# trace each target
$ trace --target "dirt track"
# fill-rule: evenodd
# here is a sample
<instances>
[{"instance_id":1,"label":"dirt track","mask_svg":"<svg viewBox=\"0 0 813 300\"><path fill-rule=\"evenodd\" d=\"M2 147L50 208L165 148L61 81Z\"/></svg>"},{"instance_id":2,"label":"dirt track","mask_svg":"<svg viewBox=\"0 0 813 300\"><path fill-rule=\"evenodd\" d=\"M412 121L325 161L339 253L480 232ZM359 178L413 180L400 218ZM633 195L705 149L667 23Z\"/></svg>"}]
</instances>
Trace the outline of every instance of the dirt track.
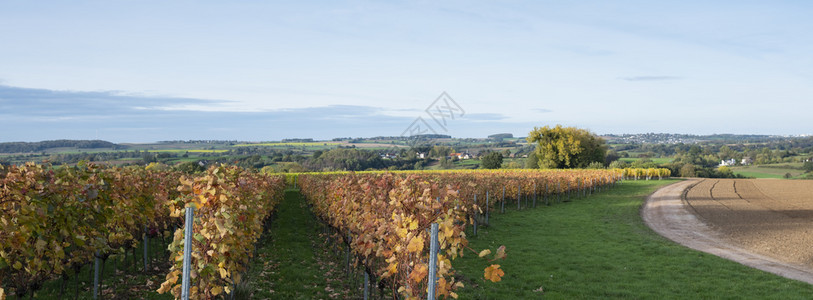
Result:
<instances>
[{"instance_id":1,"label":"dirt track","mask_svg":"<svg viewBox=\"0 0 813 300\"><path fill-rule=\"evenodd\" d=\"M647 199L641 213L646 224L659 234L685 246L783 276L813 284L813 251L810 246L813 241L813 201L803 195L813 190L813 182L746 180L688 180L667 186L657 191Z\"/></svg>"}]
</instances>

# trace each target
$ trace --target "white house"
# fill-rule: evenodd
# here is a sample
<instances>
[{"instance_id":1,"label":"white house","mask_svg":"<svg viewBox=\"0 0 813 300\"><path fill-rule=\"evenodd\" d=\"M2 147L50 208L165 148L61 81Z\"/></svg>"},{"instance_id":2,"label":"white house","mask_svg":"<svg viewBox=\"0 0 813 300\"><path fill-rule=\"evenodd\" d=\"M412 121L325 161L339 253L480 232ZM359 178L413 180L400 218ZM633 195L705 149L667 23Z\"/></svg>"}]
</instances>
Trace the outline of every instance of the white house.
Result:
<instances>
[{"instance_id":1,"label":"white house","mask_svg":"<svg viewBox=\"0 0 813 300\"><path fill-rule=\"evenodd\" d=\"M722 160L719 166L732 166L736 164L737 163L735 159L730 159L728 160Z\"/></svg>"}]
</instances>

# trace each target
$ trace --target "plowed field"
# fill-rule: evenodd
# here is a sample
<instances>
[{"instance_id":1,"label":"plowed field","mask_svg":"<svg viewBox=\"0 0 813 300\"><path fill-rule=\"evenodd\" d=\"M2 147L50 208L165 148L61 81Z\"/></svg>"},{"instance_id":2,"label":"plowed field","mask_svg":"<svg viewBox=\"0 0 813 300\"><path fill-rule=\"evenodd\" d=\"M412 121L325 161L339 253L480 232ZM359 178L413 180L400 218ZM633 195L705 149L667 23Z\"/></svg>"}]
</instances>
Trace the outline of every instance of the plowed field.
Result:
<instances>
[{"instance_id":1,"label":"plowed field","mask_svg":"<svg viewBox=\"0 0 813 300\"><path fill-rule=\"evenodd\" d=\"M757 179L705 179L686 190L685 199L689 205L703 221L724 235L731 243L739 245L753 252L795 264L813 266L813 181Z\"/></svg>"}]
</instances>

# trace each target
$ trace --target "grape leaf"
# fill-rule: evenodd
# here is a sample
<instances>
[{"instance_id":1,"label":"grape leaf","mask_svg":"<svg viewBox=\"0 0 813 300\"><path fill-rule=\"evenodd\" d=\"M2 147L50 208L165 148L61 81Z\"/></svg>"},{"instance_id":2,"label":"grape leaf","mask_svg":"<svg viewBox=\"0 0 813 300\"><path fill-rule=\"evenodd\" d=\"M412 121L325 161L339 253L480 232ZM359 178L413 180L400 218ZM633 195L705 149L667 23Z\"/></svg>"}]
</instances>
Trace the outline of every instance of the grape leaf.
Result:
<instances>
[{"instance_id":1,"label":"grape leaf","mask_svg":"<svg viewBox=\"0 0 813 300\"><path fill-rule=\"evenodd\" d=\"M504 276L504 271L500 269L500 265L493 264L485 269L484 275L485 279L489 280L493 282L497 282L501 281L502 276Z\"/></svg>"}]
</instances>

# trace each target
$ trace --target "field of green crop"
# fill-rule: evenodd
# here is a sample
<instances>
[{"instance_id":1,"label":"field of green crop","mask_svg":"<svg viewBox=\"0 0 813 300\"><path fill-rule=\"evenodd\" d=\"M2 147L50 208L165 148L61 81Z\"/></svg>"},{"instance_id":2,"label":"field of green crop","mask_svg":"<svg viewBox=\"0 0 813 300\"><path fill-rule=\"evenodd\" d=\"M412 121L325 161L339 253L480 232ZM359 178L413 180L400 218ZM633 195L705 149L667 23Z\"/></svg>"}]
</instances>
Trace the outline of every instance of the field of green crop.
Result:
<instances>
[{"instance_id":1,"label":"field of green crop","mask_svg":"<svg viewBox=\"0 0 813 300\"><path fill-rule=\"evenodd\" d=\"M804 173L804 171L794 167L801 164L794 164L782 163L784 164L763 165L741 166L731 167L731 170L735 173L746 177L763 178L785 178L785 174L790 174L792 178L798 177Z\"/></svg>"}]
</instances>

